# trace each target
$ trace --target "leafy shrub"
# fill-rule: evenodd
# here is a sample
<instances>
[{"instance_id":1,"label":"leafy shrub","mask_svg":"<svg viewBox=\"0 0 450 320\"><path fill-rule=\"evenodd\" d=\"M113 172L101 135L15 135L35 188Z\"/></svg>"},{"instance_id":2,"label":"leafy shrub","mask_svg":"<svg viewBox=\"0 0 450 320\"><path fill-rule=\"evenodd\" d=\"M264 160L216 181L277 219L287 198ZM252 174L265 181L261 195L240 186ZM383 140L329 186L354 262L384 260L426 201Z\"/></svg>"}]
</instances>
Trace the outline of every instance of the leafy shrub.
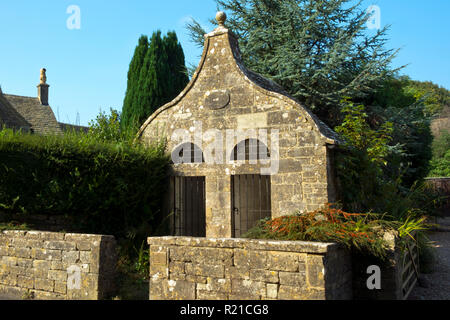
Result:
<instances>
[{"instance_id":1,"label":"leafy shrub","mask_svg":"<svg viewBox=\"0 0 450 320\"><path fill-rule=\"evenodd\" d=\"M391 169L402 166L402 185L408 188L416 181L426 177L429 171L429 163L432 157L431 145L433 141L431 126L432 117L445 111L450 102L450 91L430 82L421 82L412 80L406 76L387 77L380 88L373 92L369 99L365 99L364 104L369 106L371 120L368 122L375 123L383 119L388 120L394 124L393 145L398 144L402 146L403 152L391 156L389 161Z\"/></svg>"},{"instance_id":2,"label":"leafy shrub","mask_svg":"<svg viewBox=\"0 0 450 320\"><path fill-rule=\"evenodd\" d=\"M351 101L345 100L347 105L342 109L345 116L343 123L335 129L341 136L344 141L343 152L338 152L336 159L336 167L341 191L340 198L344 205L344 209L355 212L366 212L372 210L383 196L383 190L390 186L384 178L383 170L387 164L387 157L393 151L388 144L392 139L393 128L391 123L387 122L381 126L378 130L372 129L368 122L368 116L363 105L354 105Z\"/></svg>"},{"instance_id":3,"label":"leafy shrub","mask_svg":"<svg viewBox=\"0 0 450 320\"><path fill-rule=\"evenodd\" d=\"M404 165L405 153L401 144L391 145L400 139L395 138L396 126L390 122L378 123L374 125L369 122L369 116L362 105L356 105L350 101L346 100L347 106L342 109L345 116L343 123L334 129L342 136L344 141L343 150L337 153L336 162L338 180L340 184L340 200L342 201L344 210L355 212L376 212L387 213L399 221L412 214L419 216L424 214L433 215L438 214L439 200L439 195L428 190L423 180L422 170L417 170ZM412 173L416 175L415 180L411 180ZM429 159L422 159L427 163Z\"/></svg>"},{"instance_id":4,"label":"leafy shrub","mask_svg":"<svg viewBox=\"0 0 450 320\"><path fill-rule=\"evenodd\" d=\"M269 239L299 241L335 242L343 244L349 248L356 248L360 250L369 252L375 256L380 257L385 257L383 237L379 235L383 232L385 226L377 215L361 214L353 214L347 213L339 209L335 209L329 205L324 209L318 210L304 214L298 214L290 216L284 216L270 220L266 219L261 221L258 226L250 230L244 237L248 238L263 239Z\"/></svg>"},{"instance_id":5,"label":"leafy shrub","mask_svg":"<svg viewBox=\"0 0 450 320\"><path fill-rule=\"evenodd\" d=\"M445 155L443 158L439 159L433 159L430 164L431 166L431 170L429 176L432 177L450 177L450 149Z\"/></svg>"},{"instance_id":6,"label":"leafy shrub","mask_svg":"<svg viewBox=\"0 0 450 320\"><path fill-rule=\"evenodd\" d=\"M433 158L430 164L430 170L429 177L450 177L450 133L444 130L438 138L434 140L433 145Z\"/></svg>"},{"instance_id":7,"label":"leafy shrub","mask_svg":"<svg viewBox=\"0 0 450 320\"><path fill-rule=\"evenodd\" d=\"M257 226L246 233L244 238L301 241L333 242L345 245L348 249L352 249L362 254L376 257L382 260L386 258L386 251L387 247L383 237L386 232L393 231L397 233L402 238L410 237L413 232L424 230L425 228L424 219L410 218L403 222L393 221L392 217L371 213L347 213L340 209L334 208L330 203L323 208L312 212L281 217L270 220L268 219L261 220Z\"/></svg>"},{"instance_id":8,"label":"leafy shrub","mask_svg":"<svg viewBox=\"0 0 450 320\"><path fill-rule=\"evenodd\" d=\"M31 214L62 215L73 218L76 229L83 232L111 234L119 238L138 238L142 239L155 231L162 221L160 209L168 165L168 158L164 153L163 144L148 147L133 145L128 142L105 142L92 135L72 133L59 136L43 136L15 133L9 130L2 130L0 134L0 205L3 211L14 213L20 212Z\"/></svg>"},{"instance_id":9,"label":"leafy shrub","mask_svg":"<svg viewBox=\"0 0 450 320\"><path fill-rule=\"evenodd\" d=\"M134 267L135 267L135 271L141 274L143 278L147 278L148 276L149 264L150 254L148 246L146 241L143 241L141 245L139 250L135 249L137 257Z\"/></svg>"},{"instance_id":10,"label":"leafy shrub","mask_svg":"<svg viewBox=\"0 0 450 320\"><path fill-rule=\"evenodd\" d=\"M138 128L134 126L128 126L125 130L121 124L122 114L111 107L109 115L104 112L100 112L97 116L95 120L89 123L90 127L89 131L89 135L94 138L100 141L109 142L127 142L132 143L138 130Z\"/></svg>"}]
</instances>

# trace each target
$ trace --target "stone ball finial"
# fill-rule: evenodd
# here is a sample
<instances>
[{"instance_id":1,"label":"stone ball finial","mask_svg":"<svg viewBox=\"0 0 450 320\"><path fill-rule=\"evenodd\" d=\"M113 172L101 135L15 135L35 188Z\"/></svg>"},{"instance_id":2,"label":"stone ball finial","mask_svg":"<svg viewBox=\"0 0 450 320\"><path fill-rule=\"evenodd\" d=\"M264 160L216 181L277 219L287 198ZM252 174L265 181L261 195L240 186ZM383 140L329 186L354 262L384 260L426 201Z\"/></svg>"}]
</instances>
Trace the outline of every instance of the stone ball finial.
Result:
<instances>
[{"instance_id":1,"label":"stone ball finial","mask_svg":"<svg viewBox=\"0 0 450 320\"><path fill-rule=\"evenodd\" d=\"M46 84L47 79L46 74L46 69L44 68L43 67L40 71L40 83L45 84Z\"/></svg>"},{"instance_id":2,"label":"stone ball finial","mask_svg":"<svg viewBox=\"0 0 450 320\"><path fill-rule=\"evenodd\" d=\"M219 25L223 27L225 22L227 18L227 16L225 12L221 11L218 11L216 15L216 19Z\"/></svg>"}]
</instances>

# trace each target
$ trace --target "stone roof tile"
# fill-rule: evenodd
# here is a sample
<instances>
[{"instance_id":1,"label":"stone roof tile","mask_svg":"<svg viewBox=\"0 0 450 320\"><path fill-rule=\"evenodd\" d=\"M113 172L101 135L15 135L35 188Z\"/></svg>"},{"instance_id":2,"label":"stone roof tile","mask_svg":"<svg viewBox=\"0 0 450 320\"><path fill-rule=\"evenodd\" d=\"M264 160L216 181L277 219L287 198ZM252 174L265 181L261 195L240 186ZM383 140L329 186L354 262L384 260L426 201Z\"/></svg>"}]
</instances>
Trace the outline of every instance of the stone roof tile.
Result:
<instances>
[{"instance_id":1,"label":"stone roof tile","mask_svg":"<svg viewBox=\"0 0 450 320\"><path fill-rule=\"evenodd\" d=\"M3 96L14 108L31 126L32 131L37 134L47 135L50 134L59 134L63 132L50 106L46 106L41 104L38 98L19 96L7 94L3 94Z\"/></svg>"},{"instance_id":2,"label":"stone roof tile","mask_svg":"<svg viewBox=\"0 0 450 320\"><path fill-rule=\"evenodd\" d=\"M18 129L22 129L26 131L30 131L31 126L15 108L11 104L3 95L0 91L0 126L6 125L6 127L18 130Z\"/></svg>"}]
</instances>

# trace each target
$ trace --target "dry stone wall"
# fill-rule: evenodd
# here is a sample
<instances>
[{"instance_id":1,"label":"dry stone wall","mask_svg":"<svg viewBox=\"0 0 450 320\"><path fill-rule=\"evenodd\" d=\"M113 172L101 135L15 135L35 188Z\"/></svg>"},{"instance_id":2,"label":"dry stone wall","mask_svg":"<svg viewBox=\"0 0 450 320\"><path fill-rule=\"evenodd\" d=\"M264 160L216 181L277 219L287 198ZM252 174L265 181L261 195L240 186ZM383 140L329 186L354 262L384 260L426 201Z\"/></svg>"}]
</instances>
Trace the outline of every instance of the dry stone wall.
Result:
<instances>
[{"instance_id":1,"label":"dry stone wall","mask_svg":"<svg viewBox=\"0 0 450 320\"><path fill-rule=\"evenodd\" d=\"M165 237L161 238L149 238L150 252L150 300L260 300L307 300L352 299L352 278L350 254L339 245L323 243L276 241L237 239L217 239L174 237Z\"/></svg>"},{"instance_id":2,"label":"dry stone wall","mask_svg":"<svg viewBox=\"0 0 450 320\"><path fill-rule=\"evenodd\" d=\"M21 298L25 297L37 299L94 300L106 298L114 291L114 283L116 260L116 244L114 236L71 234L31 231L2 231L0 235L0 294Z\"/></svg>"},{"instance_id":3,"label":"dry stone wall","mask_svg":"<svg viewBox=\"0 0 450 320\"><path fill-rule=\"evenodd\" d=\"M411 289L417 279L416 267L419 271L419 263L417 243L407 236L401 241L397 232L386 232L383 238L387 246L386 259L382 260L355 252L352 256L353 290L353 296L355 300L403 300L407 299ZM379 288L375 289L369 289L368 283L374 284L372 275L373 271L367 272L370 266L379 267L380 273L379 284ZM414 265L413 263L411 255L414 255ZM415 238L416 234L411 234Z\"/></svg>"}]
</instances>

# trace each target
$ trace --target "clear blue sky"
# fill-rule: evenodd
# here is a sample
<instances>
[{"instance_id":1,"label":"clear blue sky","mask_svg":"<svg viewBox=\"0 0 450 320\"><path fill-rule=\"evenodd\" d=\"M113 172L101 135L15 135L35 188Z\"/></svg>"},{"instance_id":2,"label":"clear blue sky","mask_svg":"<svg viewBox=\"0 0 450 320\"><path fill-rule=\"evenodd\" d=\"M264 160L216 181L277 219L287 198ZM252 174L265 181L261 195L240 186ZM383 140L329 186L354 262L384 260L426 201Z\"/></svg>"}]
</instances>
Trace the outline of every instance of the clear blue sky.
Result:
<instances>
[{"instance_id":1,"label":"clear blue sky","mask_svg":"<svg viewBox=\"0 0 450 320\"><path fill-rule=\"evenodd\" d=\"M168 0L164 1L150 0L72 0L0 1L0 84L5 93L29 96L36 96L40 68L45 67L50 88L50 103L60 122L75 123L79 112L81 125L85 125L97 115L100 109L107 110L111 107L121 110L126 87L128 66L140 34L150 35L159 28L163 33L175 29L185 52L187 63L197 64L202 51L189 42L184 26L187 19L192 16L211 30L208 19L215 16L216 8L214 0ZM450 90L450 18L450 0L445 0L363 0L365 8L374 3L381 8L381 25L391 24L388 47L402 49L393 66L411 64L402 72L415 79L424 81L430 80ZM67 20L71 15L66 12L69 5L77 5L81 11L81 29L67 29Z\"/></svg>"}]
</instances>

